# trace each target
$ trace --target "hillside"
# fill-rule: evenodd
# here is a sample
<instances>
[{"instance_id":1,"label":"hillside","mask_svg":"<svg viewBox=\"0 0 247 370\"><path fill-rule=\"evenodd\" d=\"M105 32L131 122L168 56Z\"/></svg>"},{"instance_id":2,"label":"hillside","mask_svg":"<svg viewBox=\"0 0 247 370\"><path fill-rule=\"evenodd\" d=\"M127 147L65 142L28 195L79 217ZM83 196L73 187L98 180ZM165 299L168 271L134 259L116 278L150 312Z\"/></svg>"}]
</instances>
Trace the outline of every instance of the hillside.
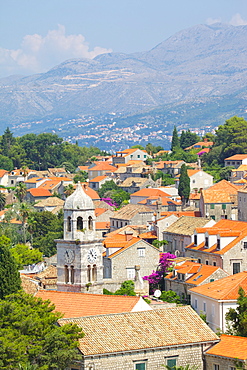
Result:
<instances>
[{"instance_id":1,"label":"hillside","mask_svg":"<svg viewBox=\"0 0 247 370\"><path fill-rule=\"evenodd\" d=\"M199 25L179 32L147 52L128 54L114 53L100 55L93 60L79 59L68 60L45 73L26 77L20 76L12 76L0 80L0 128L2 132L7 125L17 134L32 132L53 131L73 141L76 137L82 143L90 144L96 140L103 147L113 146L107 139L112 135L124 145L135 142L127 134L126 141L117 131L124 127L132 134L133 126L142 124L147 125L143 133L148 142L152 140L150 133L160 131L157 139L155 134L154 142L166 142L174 123L182 127L201 127L208 126L208 129L224 123L225 119L235 115L246 116L245 108L247 77L247 48L246 44L247 34L247 26L233 26L221 24L208 25ZM103 136L91 137L101 124L105 124ZM88 127L86 138L84 130L85 121ZM114 117L108 115L114 112Z\"/></svg>"}]
</instances>

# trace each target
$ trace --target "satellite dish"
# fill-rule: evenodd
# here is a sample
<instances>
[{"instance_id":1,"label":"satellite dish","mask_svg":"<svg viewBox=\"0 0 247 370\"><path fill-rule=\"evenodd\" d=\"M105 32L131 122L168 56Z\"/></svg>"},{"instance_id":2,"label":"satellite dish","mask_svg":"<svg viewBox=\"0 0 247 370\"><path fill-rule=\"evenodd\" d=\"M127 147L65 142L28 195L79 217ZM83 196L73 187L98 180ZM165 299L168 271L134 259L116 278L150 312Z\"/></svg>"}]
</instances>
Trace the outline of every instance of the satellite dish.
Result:
<instances>
[{"instance_id":1,"label":"satellite dish","mask_svg":"<svg viewBox=\"0 0 247 370\"><path fill-rule=\"evenodd\" d=\"M158 288L156 291L155 289L154 296L154 297L159 298L161 296L161 292Z\"/></svg>"}]
</instances>

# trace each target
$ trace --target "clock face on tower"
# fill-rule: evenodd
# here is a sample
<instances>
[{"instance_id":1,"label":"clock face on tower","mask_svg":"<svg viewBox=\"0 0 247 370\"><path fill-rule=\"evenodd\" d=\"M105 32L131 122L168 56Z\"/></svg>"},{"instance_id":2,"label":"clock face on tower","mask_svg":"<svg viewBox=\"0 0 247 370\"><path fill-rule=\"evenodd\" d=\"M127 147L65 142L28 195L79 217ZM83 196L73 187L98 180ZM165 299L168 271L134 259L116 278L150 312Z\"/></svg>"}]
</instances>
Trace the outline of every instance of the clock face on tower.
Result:
<instances>
[{"instance_id":1,"label":"clock face on tower","mask_svg":"<svg viewBox=\"0 0 247 370\"><path fill-rule=\"evenodd\" d=\"M74 251L70 250L66 250L64 254L64 259L66 263L72 263L74 260L75 256Z\"/></svg>"},{"instance_id":2,"label":"clock face on tower","mask_svg":"<svg viewBox=\"0 0 247 370\"><path fill-rule=\"evenodd\" d=\"M96 261L97 257L97 253L95 249L94 248L90 248L88 252L87 257L89 263L94 263Z\"/></svg>"}]
</instances>

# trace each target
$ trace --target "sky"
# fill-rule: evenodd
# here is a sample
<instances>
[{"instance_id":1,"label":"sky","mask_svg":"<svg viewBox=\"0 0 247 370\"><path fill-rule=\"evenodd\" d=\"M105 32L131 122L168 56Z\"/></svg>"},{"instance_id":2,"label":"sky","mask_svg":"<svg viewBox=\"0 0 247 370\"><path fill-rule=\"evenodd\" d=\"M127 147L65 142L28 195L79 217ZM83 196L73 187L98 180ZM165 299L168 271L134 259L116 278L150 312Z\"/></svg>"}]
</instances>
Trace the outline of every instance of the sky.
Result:
<instances>
[{"instance_id":1,"label":"sky","mask_svg":"<svg viewBox=\"0 0 247 370\"><path fill-rule=\"evenodd\" d=\"M15 74L29 75L35 73L45 72L60 63L68 59L79 58L93 58L101 53L114 52L130 53L149 50L179 31L200 24L210 24L218 22L230 24L235 26L247 24L247 0L0 0L0 78Z\"/></svg>"}]
</instances>

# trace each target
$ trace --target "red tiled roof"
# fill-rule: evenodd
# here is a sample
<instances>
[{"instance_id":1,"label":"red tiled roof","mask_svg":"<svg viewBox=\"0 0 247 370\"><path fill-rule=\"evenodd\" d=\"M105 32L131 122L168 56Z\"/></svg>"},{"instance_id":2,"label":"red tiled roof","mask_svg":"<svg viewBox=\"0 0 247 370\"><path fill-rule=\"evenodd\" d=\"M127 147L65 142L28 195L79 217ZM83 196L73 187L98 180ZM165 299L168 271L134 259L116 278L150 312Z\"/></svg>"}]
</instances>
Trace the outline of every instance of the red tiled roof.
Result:
<instances>
[{"instance_id":1,"label":"red tiled roof","mask_svg":"<svg viewBox=\"0 0 247 370\"><path fill-rule=\"evenodd\" d=\"M89 171L106 171L115 172L117 168L111 165L106 162L101 162L100 164L96 164L94 167L90 168L89 167Z\"/></svg>"},{"instance_id":2,"label":"red tiled roof","mask_svg":"<svg viewBox=\"0 0 247 370\"><path fill-rule=\"evenodd\" d=\"M94 178L89 181L90 182L99 182L107 178L107 176L98 176Z\"/></svg>"},{"instance_id":3,"label":"red tiled roof","mask_svg":"<svg viewBox=\"0 0 247 370\"><path fill-rule=\"evenodd\" d=\"M0 178L1 178L7 173L9 172L3 169L0 169Z\"/></svg>"},{"instance_id":4,"label":"red tiled roof","mask_svg":"<svg viewBox=\"0 0 247 370\"><path fill-rule=\"evenodd\" d=\"M159 189L149 188L145 188L131 194L131 197L135 196L139 196L143 197L143 196L147 197L156 196L165 197L163 196L170 197L170 195Z\"/></svg>"},{"instance_id":5,"label":"red tiled roof","mask_svg":"<svg viewBox=\"0 0 247 370\"><path fill-rule=\"evenodd\" d=\"M96 230L103 229L110 229L110 222L96 222Z\"/></svg>"},{"instance_id":6,"label":"red tiled roof","mask_svg":"<svg viewBox=\"0 0 247 370\"><path fill-rule=\"evenodd\" d=\"M230 157L226 158L225 157L225 161L232 160L242 160L247 158L247 154L237 154Z\"/></svg>"},{"instance_id":7,"label":"red tiled roof","mask_svg":"<svg viewBox=\"0 0 247 370\"><path fill-rule=\"evenodd\" d=\"M27 192L28 192L35 197L46 197L44 196L48 197L52 195L50 191L48 189L37 187L39 188L32 188L27 190Z\"/></svg>"},{"instance_id":8,"label":"red tiled roof","mask_svg":"<svg viewBox=\"0 0 247 370\"><path fill-rule=\"evenodd\" d=\"M226 335L225 334L220 336L220 342L215 345L205 352L207 354L215 356L220 356L234 359L245 360L247 359L247 338L238 336Z\"/></svg>"},{"instance_id":9,"label":"red tiled roof","mask_svg":"<svg viewBox=\"0 0 247 370\"><path fill-rule=\"evenodd\" d=\"M131 312L140 299L139 297L131 296L123 296L107 295L99 294L77 293L68 292L48 291L43 290L37 292L35 296L43 299L44 300L50 300L55 306L55 310L62 313L64 318L75 318L77 317L117 313L127 312Z\"/></svg>"},{"instance_id":10,"label":"red tiled roof","mask_svg":"<svg viewBox=\"0 0 247 370\"><path fill-rule=\"evenodd\" d=\"M244 290L247 294L247 270L218 280L213 282L209 283L190 289L191 292L193 292L210 297L214 299L221 300L237 300L238 296L238 292L240 285Z\"/></svg>"}]
</instances>

